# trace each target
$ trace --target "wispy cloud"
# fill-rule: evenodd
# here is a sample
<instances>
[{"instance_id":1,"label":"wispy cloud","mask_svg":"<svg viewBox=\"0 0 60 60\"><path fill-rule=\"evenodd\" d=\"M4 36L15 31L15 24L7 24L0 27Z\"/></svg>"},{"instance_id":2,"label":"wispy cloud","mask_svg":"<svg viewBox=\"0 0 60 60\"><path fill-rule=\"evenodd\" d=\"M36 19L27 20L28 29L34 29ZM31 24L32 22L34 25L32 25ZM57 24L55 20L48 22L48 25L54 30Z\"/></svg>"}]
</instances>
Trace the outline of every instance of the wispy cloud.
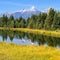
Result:
<instances>
[{"instance_id":1,"label":"wispy cloud","mask_svg":"<svg viewBox=\"0 0 60 60\"><path fill-rule=\"evenodd\" d=\"M21 3L11 2L7 1L4 1L0 2L0 4L5 4L10 5L21 6L33 6L30 4L25 4Z\"/></svg>"}]
</instances>

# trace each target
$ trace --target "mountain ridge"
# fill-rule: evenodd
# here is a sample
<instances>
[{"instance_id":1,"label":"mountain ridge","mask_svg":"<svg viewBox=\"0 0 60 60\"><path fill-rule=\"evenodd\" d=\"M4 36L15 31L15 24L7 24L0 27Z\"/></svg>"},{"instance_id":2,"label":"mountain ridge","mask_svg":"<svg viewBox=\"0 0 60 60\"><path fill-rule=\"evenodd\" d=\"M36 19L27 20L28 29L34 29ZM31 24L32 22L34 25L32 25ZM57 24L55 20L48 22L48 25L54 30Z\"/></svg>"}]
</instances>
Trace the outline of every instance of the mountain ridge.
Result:
<instances>
[{"instance_id":1,"label":"mountain ridge","mask_svg":"<svg viewBox=\"0 0 60 60\"><path fill-rule=\"evenodd\" d=\"M5 16L6 14L9 18L11 14L12 16L13 14L13 16L15 19L21 17L25 18L26 20L29 16L30 18L33 14L36 15L40 13L40 11L38 11L33 5L31 8L18 10L18 11L10 13L6 12L8 13L4 13ZM2 14L0 14L0 18L1 17L4 15Z\"/></svg>"}]
</instances>

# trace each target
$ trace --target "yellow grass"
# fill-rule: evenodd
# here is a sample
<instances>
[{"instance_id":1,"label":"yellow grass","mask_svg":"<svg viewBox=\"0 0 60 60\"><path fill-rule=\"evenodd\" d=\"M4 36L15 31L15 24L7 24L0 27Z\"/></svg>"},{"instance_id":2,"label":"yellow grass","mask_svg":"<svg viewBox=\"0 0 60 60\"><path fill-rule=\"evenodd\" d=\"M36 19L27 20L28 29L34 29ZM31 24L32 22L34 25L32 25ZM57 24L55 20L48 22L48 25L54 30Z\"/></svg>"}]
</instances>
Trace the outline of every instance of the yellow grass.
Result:
<instances>
[{"instance_id":1,"label":"yellow grass","mask_svg":"<svg viewBox=\"0 0 60 60\"><path fill-rule=\"evenodd\" d=\"M52 31L42 30L34 29L22 28L8 28L0 27L0 30L9 30L16 31L20 31L29 33L40 34L48 36L56 37L60 37L60 31Z\"/></svg>"},{"instance_id":2,"label":"yellow grass","mask_svg":"<svg viewBox=\"0 0 60 60\"><path fill-rule=\"evenodd\" d=\"M6 43L0 42L0 60L60 60L60 51L58 49L51 47L40 46L28 45L29 46L25 45L19 45L8 43Z\"/></svg>"}]
</instances>

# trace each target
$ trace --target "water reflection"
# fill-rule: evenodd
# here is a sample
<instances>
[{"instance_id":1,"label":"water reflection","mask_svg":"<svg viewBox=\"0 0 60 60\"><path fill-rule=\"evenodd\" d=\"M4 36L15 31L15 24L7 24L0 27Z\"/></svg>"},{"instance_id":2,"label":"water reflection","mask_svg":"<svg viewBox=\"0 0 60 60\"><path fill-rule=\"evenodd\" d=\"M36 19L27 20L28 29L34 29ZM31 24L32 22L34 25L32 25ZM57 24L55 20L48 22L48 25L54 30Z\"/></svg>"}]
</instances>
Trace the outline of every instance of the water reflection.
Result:
<instances>
[{"instance_id":1,"label":"water reflection","mask_svg":"<svg viewBox=\"0 0 60 60\"><path fill-rule=\"evenodd\" d=\"M14 31L5 31L1 30L0 33L0 41L8 42L12 43L21 44L29 44L42 45L46 45L56 47L58 47L56 46L60 47L60 38L50 37L36 34L29 33L25 33L16 31L12 32Z\"/></svg>"}]
</instances>

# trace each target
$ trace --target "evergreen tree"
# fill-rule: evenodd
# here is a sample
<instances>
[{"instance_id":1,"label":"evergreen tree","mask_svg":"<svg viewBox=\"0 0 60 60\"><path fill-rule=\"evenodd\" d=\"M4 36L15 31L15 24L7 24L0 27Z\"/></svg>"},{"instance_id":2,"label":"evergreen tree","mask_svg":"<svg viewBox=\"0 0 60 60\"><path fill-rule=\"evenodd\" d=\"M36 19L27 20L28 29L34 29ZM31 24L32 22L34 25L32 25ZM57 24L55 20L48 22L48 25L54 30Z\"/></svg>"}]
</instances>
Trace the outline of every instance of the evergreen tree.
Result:
<instances>
[{"instance_id":1,"label":"evergreen tree","mask_svg":"<svg viewBox=\"0 0 60 60\"><path fill-rule=\"evenodd\" d=\"M53 22L52 27L52 29L57 30L55 29L60 29L60 13L58 12L59 13L55 13Z\"/></svg>"},{"instance_id":2,"label":"evergreen tree","mask_svg":"<svg viewBox=\"0 0 60 60\"><path fill-rule=\"evenodd\" d=\"M44 24L45 29L49 29L47 30L51 29L51 27L54 17L55 12L53 8L50 8L49 12L45 21L45 26Z\"/></svg>"},{"instance_id":3,"label":"evergreen tree","mask_svg":"<svg viewBox=\"0 0 60 60\"><path fill-rule=\"evenodd\" d=\"M15 26L14 21L14 17L11 15L9 18L8 24L7 22L8 27L14 28L14 24Z\"/></svg>"}]
</instances>

